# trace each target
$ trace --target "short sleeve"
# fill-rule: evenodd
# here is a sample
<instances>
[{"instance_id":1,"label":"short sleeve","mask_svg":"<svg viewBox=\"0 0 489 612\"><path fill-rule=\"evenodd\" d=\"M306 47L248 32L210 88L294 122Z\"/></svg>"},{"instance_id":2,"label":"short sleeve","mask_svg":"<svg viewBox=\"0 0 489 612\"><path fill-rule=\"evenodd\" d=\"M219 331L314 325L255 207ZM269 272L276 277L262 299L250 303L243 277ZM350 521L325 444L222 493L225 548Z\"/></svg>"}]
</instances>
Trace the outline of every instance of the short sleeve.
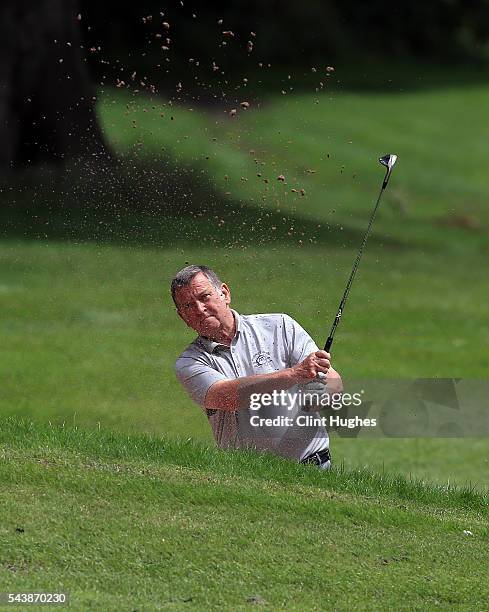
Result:
<instances>
[{"instance_id":1,"label":"short sleeve","mask_svg":"<svg viewBox=\"0 0 489 612\"><path fill-rule=\"evenodd\" d=\"M206 395L210 387L218 381L227 380L225 375L217 371L208 365L198 360L186 357L181 357L176 361L175 369L177 377L193 401L203 407Z\"/></svg>"},{"instance_id":2,"label":"short sleeve","mask_svg":"<svg viewBox=\"0 0 489 612\"><path fill-rule=\"evenodd\" d=\"M290 366L296 365L305 359L311 353L319 350L317 345L308 333L294 319L287 315L284 315L284 328L286 336L286 341L288 348Z\"/></svg>"}]
</instances>

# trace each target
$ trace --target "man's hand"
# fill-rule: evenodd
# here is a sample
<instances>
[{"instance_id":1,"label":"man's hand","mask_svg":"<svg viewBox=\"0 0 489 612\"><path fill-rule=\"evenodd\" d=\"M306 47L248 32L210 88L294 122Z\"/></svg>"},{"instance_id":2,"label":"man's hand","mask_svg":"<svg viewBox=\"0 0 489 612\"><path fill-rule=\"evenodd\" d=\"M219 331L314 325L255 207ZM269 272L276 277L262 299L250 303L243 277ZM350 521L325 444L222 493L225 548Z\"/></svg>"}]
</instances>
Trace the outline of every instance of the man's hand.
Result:
<instances>
[{"instance_id":1,"label":"man's hand","mask_svg":"<svg viewBox=\"0 0 489 612\"><path fill-rule=\"evenodd\" d=\"M330 364L330 353L320 350L309 355L306 359L292 367L266 374L254 375L232 379L228 379L216 382L210 387L205 398L204 408L209 409L216 409L232 411L249 408L251 393L267 393L277 390L286 390L297 384L303 384L318 379L322 376L322 381L333 392L342 392L342 379Z\"/></svg>"},{"instance_id":2,"label":"man's hand","mask_svg":"<svg viewBox=\"0 0 489 612\"><path fill-rule=\"evenodd\" d=\"M312 353L304 360L292 367L299 383L309 381L316 378L320 378L321 374L326 375L331 367L330 359L331 357L329 353L323 350L319 350Z\"/></svg>"}]
</instances>

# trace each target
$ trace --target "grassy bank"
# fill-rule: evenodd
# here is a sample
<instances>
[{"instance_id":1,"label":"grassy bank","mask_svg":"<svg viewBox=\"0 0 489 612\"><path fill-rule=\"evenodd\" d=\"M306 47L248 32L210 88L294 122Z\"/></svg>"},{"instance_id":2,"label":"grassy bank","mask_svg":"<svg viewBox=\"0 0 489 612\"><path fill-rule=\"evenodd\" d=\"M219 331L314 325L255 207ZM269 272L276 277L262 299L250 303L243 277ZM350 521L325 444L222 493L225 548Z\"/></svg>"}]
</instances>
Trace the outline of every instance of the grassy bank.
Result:
<instances>
[{"instance_id":1,"label":"grassy bank","mask_svg":"<svg viewBox=\"0 0 489 612\"><path fill-rule=\"evenodd\" d=\"M244 609L255 602L271 608L320 609L325 603L338 609L372 607L389 610L401 600L413 610L444 604L481 608L488 595L484 574L487 563L487 497L473 492L424 485L392 475L382 478L363 471L334 471L328 474L272 457L239 452L225 453L202 446L145 436L125 435L105 431L51 428L14 420L2 421L0 429L0 484L3 499L2 546L0 573L1 590L68 590L72 609L160 609L190 605L208 609Z\"/></svg>"}]
</instances>

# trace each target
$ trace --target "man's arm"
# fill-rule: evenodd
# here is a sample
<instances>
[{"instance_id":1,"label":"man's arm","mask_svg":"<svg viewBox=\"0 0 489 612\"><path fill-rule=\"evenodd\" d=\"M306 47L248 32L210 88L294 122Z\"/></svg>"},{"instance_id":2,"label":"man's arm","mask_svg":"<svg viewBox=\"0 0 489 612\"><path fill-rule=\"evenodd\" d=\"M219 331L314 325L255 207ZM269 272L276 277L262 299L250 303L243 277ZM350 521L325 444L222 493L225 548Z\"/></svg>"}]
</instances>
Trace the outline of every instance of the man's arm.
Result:
<instances>
[{"instance_id":1,"label":"man's arm","mask_svg":"<svg viewBox=\"0 0 489 612\"><path fill-rule=\"evenodd\" d=\"M309 355L301 362L291 367L268 374L243 377L235 379L228 379L216 382L208 389L203 406L207 409L219 409L229 411L249 408L251 393L268 393L274 391L286 390L295 385L310 381L317 377L319 372L326 374L326 378L321 379L334 391L342 389L341 379L338 373L330 365L330 354L324 351L315 351Z\"/></svg>"}]
</instances>

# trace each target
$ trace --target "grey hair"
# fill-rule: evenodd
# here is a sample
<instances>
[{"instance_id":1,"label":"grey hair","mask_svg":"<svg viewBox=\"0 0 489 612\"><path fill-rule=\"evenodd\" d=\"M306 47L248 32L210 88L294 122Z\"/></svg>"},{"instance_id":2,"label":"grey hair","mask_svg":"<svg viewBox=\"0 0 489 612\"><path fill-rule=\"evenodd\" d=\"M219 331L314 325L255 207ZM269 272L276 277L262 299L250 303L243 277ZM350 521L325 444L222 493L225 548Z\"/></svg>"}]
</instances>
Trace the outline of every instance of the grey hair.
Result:
<instances>
[{"instance_id":1,"label":"grey hair","mask_svg":"<svg viewBox=\"0 0 489 612\"><path fill-rule=\"evenodd\" d=\"M179 271L171 281L171 292L172 298L176 306L178 307L175 296L178 289L189 285L192 280L197 274L202 273L206 276L216 290L220 290L221 288L222 282L215 272L210 267L202 265L189 265Z\"/></svg>"}]
</instances>

